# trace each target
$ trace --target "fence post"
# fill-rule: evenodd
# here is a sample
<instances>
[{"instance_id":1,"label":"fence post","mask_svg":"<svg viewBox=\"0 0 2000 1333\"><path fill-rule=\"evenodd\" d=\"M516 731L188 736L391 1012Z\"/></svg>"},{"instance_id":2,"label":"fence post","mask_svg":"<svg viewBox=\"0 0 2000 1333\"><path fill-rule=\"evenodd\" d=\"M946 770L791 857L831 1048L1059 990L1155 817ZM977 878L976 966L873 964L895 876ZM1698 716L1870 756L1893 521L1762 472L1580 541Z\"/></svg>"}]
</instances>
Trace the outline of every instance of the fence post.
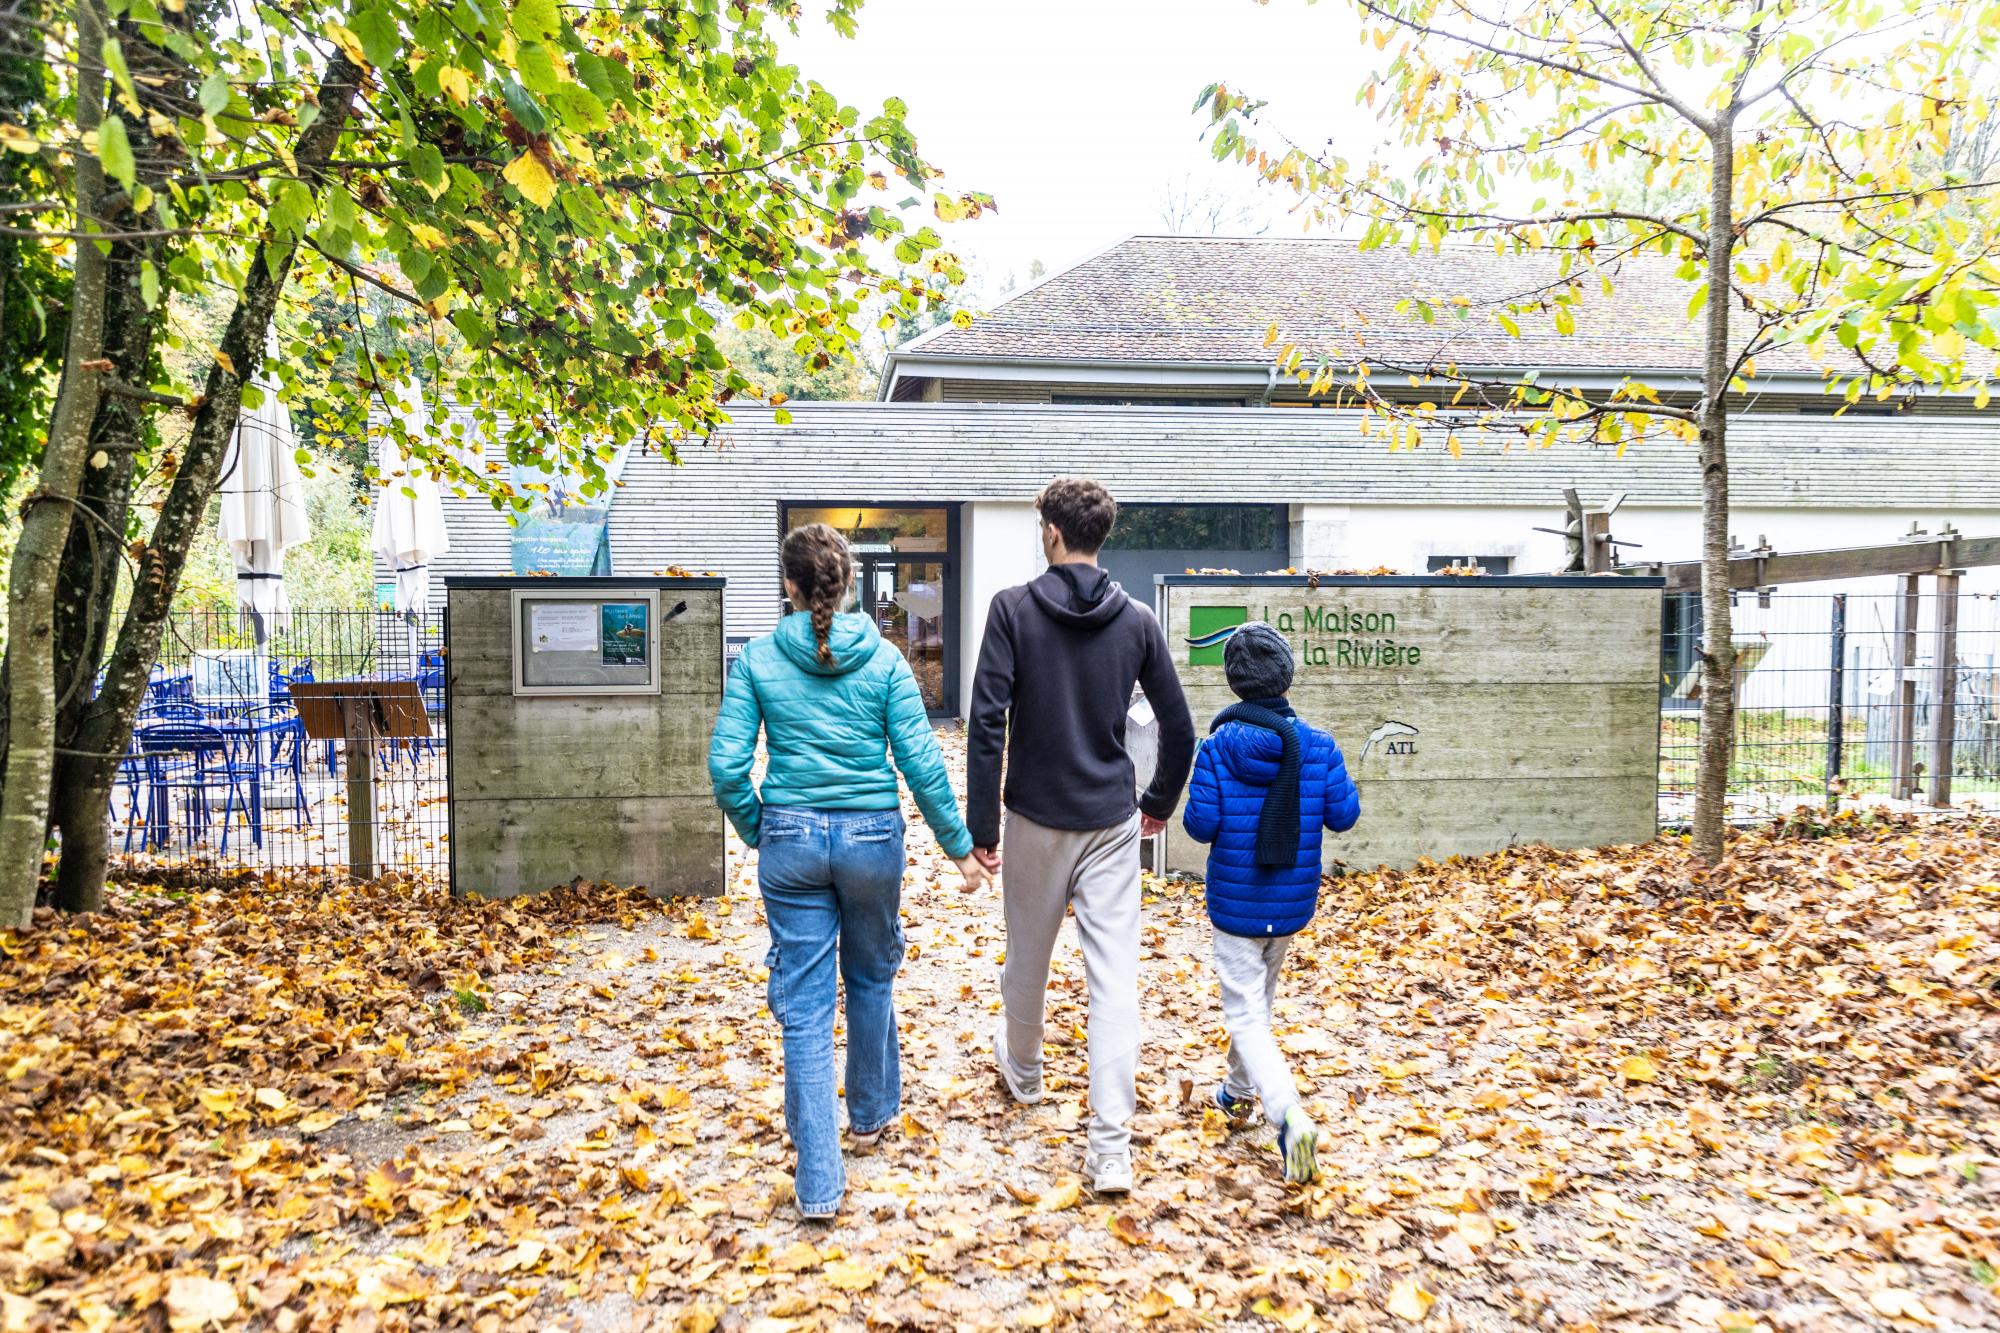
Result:
<instances>
[{"instance_id":1,"label":"fence post","mask_svg":"<svg viewBox=\"0 0 2000 1333\"><path fill-rule=\"evenodd\" d=\"M1842 593L1832 595L1832 616L1830 634L1829 712L1827 730L1826 782L1827 804L1830 809L1838 805L1840 781L1844 770L1843 754L1845 690L1844 679L1847 625L1847 595Z\"/></svg>"},{"instance_id":2,"label":"fence post","mask_svg":"<svg viewBox=\"0 0 2000 1333\"><path fill-rule=\"evenodd\" d=\"M1920 575L1902 575L1902 592L1898 595L1895 621L1890 796L1892 800L1910 799L1914 794L1916 683L1914 671L1917 649L1917 626L1920 609Z\"/></svg>"},{"instance_id":3,"label":"fence post","mask_svg":"<svg viewBox=\"0 0 2000 1333\"><path fill-rule=\"evenodd\" d=\"M1955 742L1958 596L1960 578L1958 570L1935 575L1937 643L1932 708L1934 721L1929 779L1929 800L1932 805L1942 807L1950 806Z\"/></svg>"}]
</instances>

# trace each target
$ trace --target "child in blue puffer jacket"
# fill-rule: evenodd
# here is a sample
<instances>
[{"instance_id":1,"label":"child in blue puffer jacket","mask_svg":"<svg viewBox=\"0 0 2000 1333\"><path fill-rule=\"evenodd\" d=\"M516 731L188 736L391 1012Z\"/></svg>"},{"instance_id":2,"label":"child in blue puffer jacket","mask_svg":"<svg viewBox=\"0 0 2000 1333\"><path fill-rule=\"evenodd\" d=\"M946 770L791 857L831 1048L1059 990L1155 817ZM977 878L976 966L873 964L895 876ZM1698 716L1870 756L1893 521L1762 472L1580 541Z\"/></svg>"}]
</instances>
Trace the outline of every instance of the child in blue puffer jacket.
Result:
<instances>
[{"instance_id":1,"label":"child in blue puffer jacket","mask_svg":"<svg viewBox=\"0 0 2000 1333\"><path fill-rule=\"evenodd\" d=\"M1322 830L1345 832L1357 822L1361 803L1335 739L1298 718L1286 697L1295 670L1290 645L1269 624L1251 622L1237 628L1225 647L1224 664L1230 686L1242 701L1219 714L1197 756L1183 819L1184 829L1197 841L1212 844L1207 863L1207 908L1215 930L1215 959L1229 1040L1228 1077L1213 1096L1217 1106L1235 1117L1255 1095L1277 1132L1287 1181L1315 1180L1317 1130L1298 1102L1295 1082L1269 1027L1278 979L1291 937L1313 919L1322 877Z\"/></svg>"}]
</instances>

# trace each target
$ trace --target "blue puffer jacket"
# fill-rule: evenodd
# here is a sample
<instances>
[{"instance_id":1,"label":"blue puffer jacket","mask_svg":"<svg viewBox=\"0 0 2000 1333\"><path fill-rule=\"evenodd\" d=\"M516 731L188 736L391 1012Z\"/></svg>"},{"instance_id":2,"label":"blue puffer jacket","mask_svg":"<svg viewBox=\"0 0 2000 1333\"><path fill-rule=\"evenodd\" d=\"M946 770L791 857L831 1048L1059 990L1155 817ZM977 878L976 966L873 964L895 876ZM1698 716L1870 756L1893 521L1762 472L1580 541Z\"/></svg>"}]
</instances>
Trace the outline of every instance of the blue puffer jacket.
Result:
<instances>
[{"instance_id":1,"label":"blue puffer jacket","mask_svg":"<svg viewBox=\"0 0 2000 1333\"><path fill-rule=\"evenodd\" d=\"M900 801L897 779L887 760L890 749L924 816L949 856L964 857L973 845L951 788L948 772L908 662L864 614L837 614L828 635L834 662L821 663L809 615L787 615L773 632L747 643L730 675L711 742L709 767L715 798L750 848L758 846L763 805L845 810L895 809ZM765 733L768 764L761 791L750 781L760 726Z\"/></svg>"},{"instance_id":2,"label":"blue puffer jacket","mask_svg":"<svg viewBox=\"0 0 2000 1333\"><path fill-rule=\"evenodd\" d=\"M1261 937L1293 934L1312 921L1322 876L1322 829L1341 832L1353 827L1360 813L1360 799L1335 739L1302 721L1296 722L1300 745L1300 834L1297 861L1289 868L1258 867L1256 857L1259 820L1266 791L1277 775L1284 743L1275 732L1232 720L1207 737L1198 752L1183 817L1184 829L1197 841L1213 844L1207 862L1206 896L1209 916L1218 929L1237 936Z\"/></svg>"}]
</instances>

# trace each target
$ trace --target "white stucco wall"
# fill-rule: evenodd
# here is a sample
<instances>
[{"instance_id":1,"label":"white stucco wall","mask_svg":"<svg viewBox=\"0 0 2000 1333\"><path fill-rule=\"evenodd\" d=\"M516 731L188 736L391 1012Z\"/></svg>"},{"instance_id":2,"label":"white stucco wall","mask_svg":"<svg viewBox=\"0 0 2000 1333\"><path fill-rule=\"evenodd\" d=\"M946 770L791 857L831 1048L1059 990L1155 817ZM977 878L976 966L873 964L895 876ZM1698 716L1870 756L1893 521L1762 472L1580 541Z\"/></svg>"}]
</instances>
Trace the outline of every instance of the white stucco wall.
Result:
<instances>
[{"instance_id":1,"label":"white stucco wall","mask_svg":"<svg viewBox=\"0 0 2000 1333\"><path fill-rule=\"evenodd\" d=\"M1514 574L1550 573L1565 559L1563 538L1534 528L1561 529L1565 516L1559 504L1545 509L1491 506L1293 506L1294 560L1300 568L1389 568L1420 573L1431 555L1512 556ZM1897 579L1876 578L1789 586L1777 590L1766 607L1753 592L1739 594L1732 615L1736 640L1766 644L1763 656L1745 679L1741 701L1747 709L1825 709L1833 593L1848 593L1848 663L1859 675L1849 690L1850 704L1871 691L1887 697ZM1766 540L1779 553L1886 544L1905 537L1913 520L1933 534L1949 522L1968 537L2000 533L2000 506L1946 512L1897 508L1875 510L1743 508L1733 514L1732 531L1746 549ZM1613 537L1642 544L1619 549L1625 562L1693 560L1699 557L1700 517L1695 508L1627 505L1612 520ZM2000 658L2000 567L1968 569L1961 583L1959 661L1967 669L1990 669ZM1935 598L1926 578L1919 612L1918 673L1928 683L1934 643Z\"/></svg>"},{"instance_id":2,"label":"white stucco wall","mask_svg":"<svg viewBox=\"0 0 2000 1333\"><path fill-rule=\"evenodd\" d=\"M1032 503L980 502L963 504L960 514L960 679L959 702L962 716L968 706L990 601L1000 590L1031 580L1046 567L1040 543L1037 514Z\"/></svg>"},{"instance_id":3,"label":"white stucco wall","mask_svg":"<svg viewBox=\"0 0 2000 1333\"><path fill-rule=\"evenodd\" d=\"M1564 538L1534 528L1562 529L1566 517L1558 499L1547 508L1478 506L1442 503L1438 506L1293 506L1294 558L1316 568L1386 566L1408 572L1422 572L1429 555L1513 556L1512 573L1548 573L1564 560ZM1913 520L1934 535L1948 521L1967 537L2000 533L2000 483L1993 508L1939 512L1917 509L1740 508L1734 512L1730 528L1746 549L1765 537L1776 551L1789 552L1892 543L1906 535ZM1641 545L1619 548L1625 562L1681 561L1699 558L1700 514L1693 508L1625 505L1612 520L1613 537ZM2000 566L1968 571L1963 586L1967 591L2000 592ZM1874 580L1847 589L1888 591L1885 580ZM1815 585L1812 592L1842 591L1842 585ZM1298 546L1303 525L1309 545Z\"/></svg>"}]
</instances>

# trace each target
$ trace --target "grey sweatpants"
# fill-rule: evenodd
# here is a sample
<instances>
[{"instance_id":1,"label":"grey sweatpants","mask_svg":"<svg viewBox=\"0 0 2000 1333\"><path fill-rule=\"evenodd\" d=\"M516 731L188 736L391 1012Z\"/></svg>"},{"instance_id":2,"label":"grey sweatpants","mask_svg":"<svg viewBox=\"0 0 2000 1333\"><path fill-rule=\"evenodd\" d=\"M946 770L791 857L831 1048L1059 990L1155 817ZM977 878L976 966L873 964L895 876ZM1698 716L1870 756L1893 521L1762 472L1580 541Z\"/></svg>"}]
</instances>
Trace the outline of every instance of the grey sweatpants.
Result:
<instances>
[{"instance_id":1,"label":"grey sweatpants","mask_svg":"<svg viewBox=\"0 0 2000 1333\"><path fill-rule=\"evenodd\" d=\"M1278 981L1291 936L1247 938L1215 930L1214 955L1222 996L1224 1023L1229 1036L1227 1089L1238 1098L1256 1095L1272 1125L1281 1124L1286 1111L1298 1102L1295 1081L1271 1031L1272 1013Z\"/></svg>"},{"instance_id":2,"label":"grey sweatpants","mask_svg":"<svg viewBox=\"0 0 2000 1333\"><path fill-rule=\"evenodd\" d=\"M1140 1034L1137 984L1140 908L1139 821L1137 814L1118 826L1088 831L1054 830L1011 812L1006 817L1003 839L1006 952L1001 984L1006 1021L1006 1055L1020 1081L1033 1081L1040 1071L1049 965L1067 907L1074 906L1089 991L1088 1048L1091 1118L1088 1134L1090 1153L1099 1156L1129 1151L1131 1118L1136 1108L1136 1071Z\"/></svg>"}]
</instances>

